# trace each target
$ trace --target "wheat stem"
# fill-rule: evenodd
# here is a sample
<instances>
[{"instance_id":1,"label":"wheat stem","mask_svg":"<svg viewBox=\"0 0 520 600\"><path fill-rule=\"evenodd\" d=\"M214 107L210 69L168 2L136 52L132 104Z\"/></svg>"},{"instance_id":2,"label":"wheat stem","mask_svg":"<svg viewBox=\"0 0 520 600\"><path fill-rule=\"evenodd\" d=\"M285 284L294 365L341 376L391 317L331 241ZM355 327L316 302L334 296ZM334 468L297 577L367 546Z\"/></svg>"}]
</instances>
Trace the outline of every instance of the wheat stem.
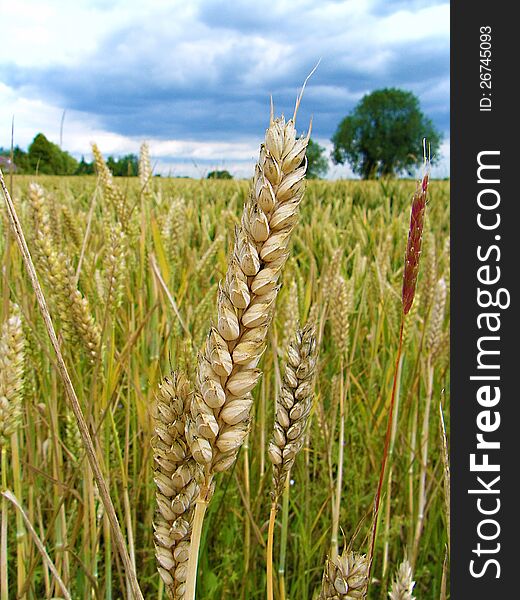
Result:
<instances>
[{"instance_id":1,"label":"wheat stem","mask_svg":"<svg viewBox=\"0 0 520 600\"><path fill-rule=\"evenodd\" d=\"M7 450L5 445L2 445L0 449L1 453L1 486L2 490L1 513L0 536L0 600L8 600L8 571L7 564L8 554L7 543L8 525L7 502L3 493L7 486L7 476L6 472L7 466L6 454Z\"/></svg>"},{"instance_id":2,"label":"wheat stem","mask_svg":"<svg viewBox=\"0 0 520 600\"><path fill-rule=\"evenodd\" d=\"M280 550L278 574L279 586L279 600L285 600L285 566L287 546L288 530L289 503L290 485L290 470L285 483L282 502L282 516L281 531Z\"/></svg>"},{"instance_id":3,"label":"wheat stem","mask_svg":"<svg viewBox=\"0 0 520 600\"><path fill-rule=\"evenodd\" d=\"M196 594L196 590L198 563L199 551L204 518L208 503L206 499L199 496L195 504L195 508L192 526L192 532L190 542L190 555L188 561L185 596L185 600L195 600Z\"/></svg>"},{"instance_id":4,"label":"wheat stem","mask_svg":"<svg viewBox=\"0 0 520 600\"><path fill-rule=\"evenodd\" d=\"M343 355L341 359L340 380L340 392L339 396L340 410L340 423L337 472L336 488L333 509L331 547L331 556L333 560L339 555L338 539L340 511L342 491L343 473L344 445L345 420L344 409L344 378Z\"/></svg>"},{"instance_id":5,"label":"wheat stem","mask_svg":"<svg viewBox=\"0 0 520 600\"><path fill-rule=\"evenodd\" d=\"M426 478L428 462L429 430L429 423L430 413L433 391L433 384L434 368L431 363L430 356L428 356L427 363L427 386L426 403L423 416L420 447L420 468L418 498L418 511L411 560L411 565L413 570L415 569L423 527L426 507Z\"/></svg>"},{"instance_id":6,"label":"wheat stem","mask_svg":"<svg viewBox=\"0 0 520 600\"><path fill-rule=\"evenodd\" d=\"M266 567L267 583L267 600L273 600L274 597L273 592L273 554L274 532L277 509L277 503L275 500L271 505L268 529L267 542Z\"/></svg>"},{"instance_id":7,"label":"wheat stem","mask_svg":"<svg viewBox=\"0 0 520 600\"><path fill-rule=\"evenodd\" d=\"M392 429L394 408L395 402L399 366L403 342L404 314L402 312L398 348L396 361L394 370L394 374L386 434L385 437L382 462L377 490L374 502L373 515L373 526L369 553L368 558L368 581L370 581L370 574L372 566L376 538L381 492L385 474Z\"/></svg>"}]
</instances>

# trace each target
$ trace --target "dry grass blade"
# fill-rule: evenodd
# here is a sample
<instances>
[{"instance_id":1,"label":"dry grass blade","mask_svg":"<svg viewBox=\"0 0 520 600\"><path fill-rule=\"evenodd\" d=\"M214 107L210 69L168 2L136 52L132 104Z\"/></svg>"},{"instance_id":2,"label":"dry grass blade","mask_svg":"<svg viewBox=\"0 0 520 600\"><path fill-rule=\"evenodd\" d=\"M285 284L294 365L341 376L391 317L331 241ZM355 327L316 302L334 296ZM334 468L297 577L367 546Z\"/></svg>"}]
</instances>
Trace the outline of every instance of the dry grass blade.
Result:
<instances>
[{"instance_id":1,"label":"dry grass blade","mask_svg":"<svg viewBox=\"0 0 520 600\"><path fill-rule=\"evenodd\" d=\"M6 186L2 171L0 169L0 185L2 189L9 219L13 232L23 258L52 346L56 355L58 371L64 385L65 391L77 421L81 436L92 471L98 487L100 496L108 516L116 544L126 571L135 598L144 600L136 576L117 517L92 441L81 407L65 364L43 292L36 273L34 266L16 210Z\"/></svg>"},{"instance_id":2,"label":"dry grass blade","mask_svg":"<svg viewBox=\"0 0 520 600\"><path fill-rule=\"evenodd\" d=\"M2 496L11 502L20 513L28 530L29 531L38 550L41 554L44 561L56 580L57 584L61 591L65 600L73 600L67 589L65 584L61 578L53 562L47 552L44 546L26 513L16 497L9 489L1 492Z\"/></svg>"}]
</instances>

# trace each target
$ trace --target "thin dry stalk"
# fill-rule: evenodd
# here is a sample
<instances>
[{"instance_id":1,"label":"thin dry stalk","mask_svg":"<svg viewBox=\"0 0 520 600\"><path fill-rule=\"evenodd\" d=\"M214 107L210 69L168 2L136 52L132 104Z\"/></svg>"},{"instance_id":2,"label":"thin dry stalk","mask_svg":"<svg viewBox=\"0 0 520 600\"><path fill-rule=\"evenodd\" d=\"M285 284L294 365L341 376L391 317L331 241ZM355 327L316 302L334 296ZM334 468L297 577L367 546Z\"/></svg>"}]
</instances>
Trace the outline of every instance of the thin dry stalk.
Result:
<instances>
[{"instance_id":1,"label":"thin dry stalk","mask_svg":"<svg viewBox=\"0 0 520 600\"><path fill-rule=\"evenodd\" d=\"M373 560L377 532L380 498L385 475L388 453L390 444L399 368L403 344L403 335L405 318L412 306L414 300L419 267L420 251L421 246L429 176L429 161L425 162L426 173L413 195L407 248L405 258L405 267L403 276L402 299L402 309L397 355L395 365L388 420L384 445L382 463L378 485L374 502L373 517L373 524L370 547L368 558L370 576Z\"/></svg>"},{"instance_id":2,"label":"thin dry stalk","mask_svg":"<svg viewBox=\"0 0 520 600\"><path fill-rule=\"evenodd\" d=\"M60 590L66 600L72 600L72 598L51 559L37 533L33 527L30 520L22 506L14 494L9 489L1 492L2 496L11 502L21 515L28 530L45 563L53 575Z\"/></svg>"},{"instance_id":3,"label":"thin dry stalk","mask_svg":"<svg viewBox=\"0 0 520 600\"><path fill-rule=\"evenodd\" d=\"M442 456L444 479L444 498L446 519L447 541L447 554L449 559L451 548L451 540L450 536L451 526L451 520L450 499L451 495L450 484L451 481L449 456L448 443L442 405L443 404L439 403L440 426L442 445Z\"/></svg>"},{"instance_id":4,"label":"thin dry stalk","mask_svg":"<svg viewBox=\"0 0 520 600\"><path fill-rule=\"evenodd\" d=\"M65 363L61 351L44 295L37 276L34 266L16 210L6 186L2 171L0 169L0 185L2 189L7 209L8 217L32 285L57 361L58 372L63 382L66 394L77 421L84 447L98 487L100 496L110 522L115 541L135 598L139 600L144 600L125 542L101 467L96 454L87 424Z\"/></svg>"}]
</instances>

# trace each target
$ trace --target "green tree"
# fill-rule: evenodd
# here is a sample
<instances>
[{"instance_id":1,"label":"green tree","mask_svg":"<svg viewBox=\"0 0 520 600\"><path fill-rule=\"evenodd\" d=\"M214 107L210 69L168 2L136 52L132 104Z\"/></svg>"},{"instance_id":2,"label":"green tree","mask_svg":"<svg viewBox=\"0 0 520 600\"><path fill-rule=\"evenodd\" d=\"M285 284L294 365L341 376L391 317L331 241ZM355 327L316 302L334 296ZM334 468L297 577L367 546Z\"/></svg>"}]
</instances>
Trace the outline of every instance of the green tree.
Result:
<instances>
[{"instance_id":1,"label":"green tree","mask_svg":"<svg viewBox=\"0 0 520 600\"><path fill-rule=\"evenodd\" d=\"M25 173L29 171L28 158L27 153L22 150L18 145L13 148L13 161L15 172L19 173ZM3 161L0 161L4 170L9 171L10 169L11 150L9 149L0 147L0 157L3 157Z\"/></svg>"},{"instance_id":2,"label":"green tree","mask_svg":"<svg viewBox=\"0 0 520 600\"><path fill-rule=\"evenodd\" d=\"M349 116L341 121L332 139L333 145L332 159L336 164L348 161L354 172L366 179L371 179L377 176L393 176L403 172L412 174L414 167L422 161L422 139L427 138L431 148L432 157L436 157L442 137L432 123L420 110L419 100L413 93L394 88L384 88L364 96Z\"/></svg>"},{"instance_id":3,"label":"green tree","mask_svg":"<svg viewBox=\"0 0 520 600\"><path fill-rule=\"evenodd\" d=\"M233 179L233 176L226 170L213 170L215 171L210 171L207 176L208 179Z\"/></svg>"},{"instance_id":4,"label":"green tree","mask_svg":"<svg viewBox=\"0 0 520 600\"><path fill-rule=\"evenodd\" d=\"M81 159L75 172L76 175L90 175L95 173L95 167L93 162L90 163L85 161L85 159L83 155L82 155Z\"/></svg>"},{"instance_id":5,"label":"green tree","mask_svg":"<svg viewBox=\"0 0 520 600\"><path fill-rule=\"evenodd\" d=\"M108 167L112 172L114 176L118 176L129 177L138 175L138 156L134 154L128 154L116 159L112 156L108 157L106 162Z\"/></svg>"},{"instance_id":6,"label":"green tree","mask_svg":"<svg viewBox=\"0 0 520 600\"><path fill-rule=\"evenodd\" d=\"M78 165L77 161L68 153L61 150L58 146L47 139L43 133L38 133L29 146L28 151L28 166L31 171L37 171L42 174L59 175L70 175L75 173Z\"/></svg>"},{"instance_id":7,"label":"green tree","mask_svg":"<svg viewBox=\"0 0 520 600\"><path fill-rule=\"evenodd\" d=\"M328 170L328 161L325 154L326 149L311 139L309 139L306 155L308 163L306 176L310 179L316 179L324 177Z\"/></svg>"}]
</instances>

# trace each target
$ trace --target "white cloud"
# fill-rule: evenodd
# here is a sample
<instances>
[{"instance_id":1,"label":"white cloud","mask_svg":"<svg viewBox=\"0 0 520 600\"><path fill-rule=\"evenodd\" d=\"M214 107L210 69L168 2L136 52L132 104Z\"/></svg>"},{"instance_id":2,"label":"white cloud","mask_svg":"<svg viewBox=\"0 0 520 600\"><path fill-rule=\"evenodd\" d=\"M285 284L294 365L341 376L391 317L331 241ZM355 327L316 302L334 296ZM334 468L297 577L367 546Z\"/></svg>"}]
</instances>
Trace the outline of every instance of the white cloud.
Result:
<instances>
[{"instance_id":1,"label":"white cloud","mask_svg":"<svg viewBox=\"0 0 520 600\"><path fill-rule=\"evenodd\" d=\"M0 66L8 76L0 86L0 145L9 144L12 114L15 118L15 143L25 148L39 131L58 144L63 106L67 106L62 147L78 156L90 156L90 143L95 140L105 154L123 154L138 151L142 136L147 137L159 168L166 173L171 168L196 169L195 162L226 164L229 171L246 176L256 156L261 135L259 107L272 91L276 104L296 95L297 86L320 57L324 60L307 88L302 119L312 110L316 135L331 135L335 125L364 93L387 81L389 71L405 79L403 86L416 92L429 111L445 116L449 109L448 63L437 72L421 72L429 57L409 68L410 48L429 49L439 57L449 42L449 4L400 2L397 8L370 0L325 1L280 0L267 11L253 0L231 3L212 0L114 0L16 0L2 13L3 33ZM331 166L329 176L350 176L348 167ZM443 154L449 156L449 142L445 142ZM325 138L319 142L329 148L330 142Z\"/></svg>"}]
</instances>

